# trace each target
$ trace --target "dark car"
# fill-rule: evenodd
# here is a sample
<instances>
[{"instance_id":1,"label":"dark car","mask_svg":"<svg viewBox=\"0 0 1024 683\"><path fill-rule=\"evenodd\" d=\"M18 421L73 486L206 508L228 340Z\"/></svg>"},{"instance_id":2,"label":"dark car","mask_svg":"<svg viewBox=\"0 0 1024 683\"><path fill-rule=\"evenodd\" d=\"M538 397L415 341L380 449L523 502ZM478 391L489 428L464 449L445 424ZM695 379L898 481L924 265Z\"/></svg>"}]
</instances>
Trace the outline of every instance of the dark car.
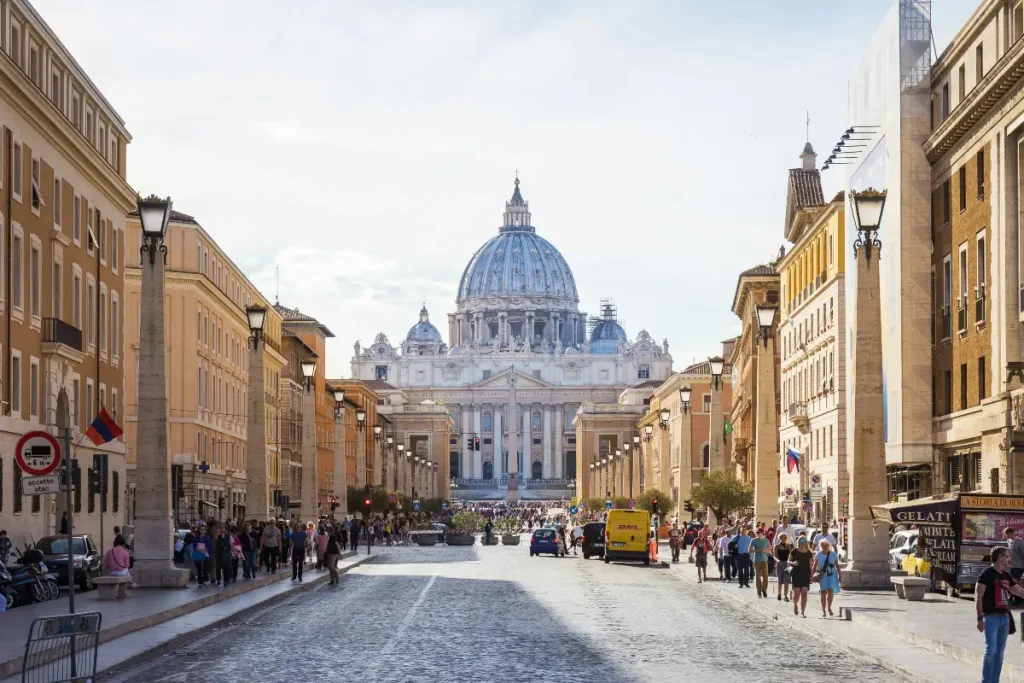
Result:
<instances>
[{"instance_id":1,"label":"dark car","mask_svg":"<svg viewBox=\"0 0 1024 683\"><path fill-rule=\"evenodd\" d=\"M101 555L91 536L82 534L73 536L72 546L74 569L74 580L80 590L91 590L93 586L92 580L100 575ZM68 547L67 536L55 535L43 537L34 546L43 553L45 563L51 572L56 575L58 585L68 585L67 557Z\"/></svg>"},{"instance_id":2,"label":"dark car","mask_svg":"<svg viewBox=\"0 0 1024 683\"><path fill-rule=\"evenodd\" d=\"M584 525L583 529L582 550L584 559L588 559L592 556L603 557L605 553L605 522L591 522Z\"/></svg>"},{"instance_id":3,"label":"dark car","mask_svg":"<svg viewBox=\"0 0 1024 683\"><path fill-rule=\"evenodd\" d=\"M565 557L565 549L557 530L550 528L543 528L534 531L531 538L530 549L530 556L539 555L543 553L549 553L558 556Z\"/></svg>"}]
</instances>

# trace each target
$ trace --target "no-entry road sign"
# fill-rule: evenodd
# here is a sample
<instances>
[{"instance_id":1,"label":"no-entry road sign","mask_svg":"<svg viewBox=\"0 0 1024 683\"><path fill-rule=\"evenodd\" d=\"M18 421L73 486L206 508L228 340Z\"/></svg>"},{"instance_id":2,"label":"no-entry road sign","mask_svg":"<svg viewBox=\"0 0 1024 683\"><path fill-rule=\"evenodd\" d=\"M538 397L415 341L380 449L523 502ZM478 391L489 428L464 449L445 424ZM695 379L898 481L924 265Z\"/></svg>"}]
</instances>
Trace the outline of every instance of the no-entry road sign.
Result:
<instances>
[{"instance_id":1,"label":"no-entry road sign","mask_svg":"<svg viewBox=\"0 0 1024 683\"><path fill-rule=\"evenodd\" d=\"M30 476L44 476L54 472L61 464L61 452L59 444L53 436L43 431L33 431L27 433L18 441L15 452L15 460L24 473Z\"/></svg>"}]
</instances>

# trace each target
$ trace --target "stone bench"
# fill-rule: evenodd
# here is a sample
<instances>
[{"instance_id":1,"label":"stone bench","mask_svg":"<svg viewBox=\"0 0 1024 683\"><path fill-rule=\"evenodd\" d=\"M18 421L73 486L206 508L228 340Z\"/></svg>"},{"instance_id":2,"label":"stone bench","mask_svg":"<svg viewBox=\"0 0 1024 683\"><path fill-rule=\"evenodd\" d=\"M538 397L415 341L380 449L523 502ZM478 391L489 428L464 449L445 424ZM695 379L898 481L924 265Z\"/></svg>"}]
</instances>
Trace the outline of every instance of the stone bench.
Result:
<instances>
[{"instance_id":1,"label":"stone bench","mask_svg":"<svg viewBox=\"0 0 1024 683\"><path fill-rule=\"evenodd\" d=\"M923 601L926 592L931 584L930 579L926 578L906 576L894 576L890 578L894 586L898 598L910 601Z\"/></svg>"},{"instance_id":2,"label":"stone bench","mask_svg":"<svg viewBox=\"0 0 1024 683\"><path fill-rule=\"evenodd\" d=\"M132 584L132 578L129 576L102 576L94 578L92 582L98 590L98 598L102 600L110 600L128 597L127 588Z\"/></svg>"}]
</instances>

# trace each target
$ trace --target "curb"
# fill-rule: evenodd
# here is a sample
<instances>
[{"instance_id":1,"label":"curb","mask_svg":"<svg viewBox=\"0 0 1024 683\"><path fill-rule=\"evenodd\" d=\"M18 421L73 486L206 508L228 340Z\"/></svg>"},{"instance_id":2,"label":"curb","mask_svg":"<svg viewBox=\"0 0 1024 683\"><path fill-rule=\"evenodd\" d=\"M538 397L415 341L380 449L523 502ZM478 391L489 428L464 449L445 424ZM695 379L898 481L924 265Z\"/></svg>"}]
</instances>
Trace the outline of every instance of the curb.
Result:
<instances>
[{"instance_id":1,"label":"curb","mask_svg":"<svg viewBox=\"0 0 1024 683\"><path fill-rule=\"evenodd\" d=\"M840 607L840 616L848 621L856 622L898 638L903 641L934 652L956 662L972 665L979 669L983 666L984 657L982 653L972 650L922 634L905 629L891 623L871 616L856 608ZM1002 674L1004 679L1015 682L1024 681L1024 669L1014 664L1003 661Z\"/></svg>"},{"instance_id":2,"label":"curb","mask_svg":"<svg viewBox=\"0 0 1024 683\"><path fill-rule=\"evenodd\" d=\"M772 609L761 605L757 602L727 591L716 589L719 595L770 618L774 621L800 632L814 637L821 641L856 657L890 672L898 675L904 680L914 683L947 683L947 680L939 680L923 676L904 667L892 661L881 657L867 650L848 643L843 640L822 632L809 626L805 626L801 621L781 619L779 613ZM844 615L841 607L840 618ZM693 578L684 574L688 579ZM848 613L846 619L850 621Z\"/></svg>"},{"instance_id":3,"label":"curb","mask_svg":"<svg viewBox=\"0 0 1024 683\"><path fill-rule=\"evenodd\" d=\"M94 679L109 678L190 643L194 640L233 621L243 619L255 613L303 595L326 583L330 577L328 573L289 591L273 596L263 601L245 608L201 627L175 637L152 648L123 660L112 666L96 672ZM365 563L376 559L378 555L359 556L352 564L339 569L340 576Z\"/></svg>"}]
</instances>

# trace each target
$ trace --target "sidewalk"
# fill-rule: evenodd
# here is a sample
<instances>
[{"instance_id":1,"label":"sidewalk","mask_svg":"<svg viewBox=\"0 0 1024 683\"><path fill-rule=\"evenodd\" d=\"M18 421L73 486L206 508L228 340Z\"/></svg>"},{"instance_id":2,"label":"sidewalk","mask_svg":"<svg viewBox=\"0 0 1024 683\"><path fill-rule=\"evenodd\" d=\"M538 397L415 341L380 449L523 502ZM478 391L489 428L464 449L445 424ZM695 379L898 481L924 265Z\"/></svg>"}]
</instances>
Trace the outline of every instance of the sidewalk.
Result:
<instances>
[{"instance_id":1,"label":"sidewalk","mask_svg":"<svg viewBox=\"0 0 1024 683\"><path fill-rule=\"evenodd\" d=\"M260 574L256 580L246 581L241 579L227 588L207 587L200 589L194 583L183 589L130 589L128 598L116 600L99 600L97 591L75 594L75 613L97 611L102 614L98 668L103 669L139 656L179 638L191 638L203 629L211 627L243 611L256 608L310 588L328 579L328 571L305 569L303 584L290 581L291 573L285 570L272 574ZM60 599L16 608L0 615L4 636L0 642L0 682L19 681L25 645L32 621L37 618L67 614L67 596L63 591ZM342 556L340 571L345 572L377 555L347 553ZM106 651L118 653L104 665Z\"/></svg>"},{"instance_id":2,"label":"sidewalk","mask_svg":"<svg viewBox=\"0 0 1024 683\"><path fill-rule=\"evenodd\" d=\"M977 631L973 602L929 594L923 602L910 602L898 599L893 592L865 591L846 591L836 596L833 608L837 616L823 619L821 615L819 593L813 585L808 596L807 618L795 617L792 602L778 601L775 596L776 580L770 577L768 599L758 598L754 588L740 589L735 581L728 583L719 582L717 568L712 560L708 570L709 581L701 586L802 632L870 661L909 680L924 683L947 683L951 681L971 681L980 679L984 644L983 636ZM1015 635L1007 643L1002 676L1003 683L1024 683L1024 649ZM682 554L680 563L670 564L671 570L684 580L696 582L696 568ZM671 550L659 548L659 559L671 560Z\"/></svg>"}]
</instances>

